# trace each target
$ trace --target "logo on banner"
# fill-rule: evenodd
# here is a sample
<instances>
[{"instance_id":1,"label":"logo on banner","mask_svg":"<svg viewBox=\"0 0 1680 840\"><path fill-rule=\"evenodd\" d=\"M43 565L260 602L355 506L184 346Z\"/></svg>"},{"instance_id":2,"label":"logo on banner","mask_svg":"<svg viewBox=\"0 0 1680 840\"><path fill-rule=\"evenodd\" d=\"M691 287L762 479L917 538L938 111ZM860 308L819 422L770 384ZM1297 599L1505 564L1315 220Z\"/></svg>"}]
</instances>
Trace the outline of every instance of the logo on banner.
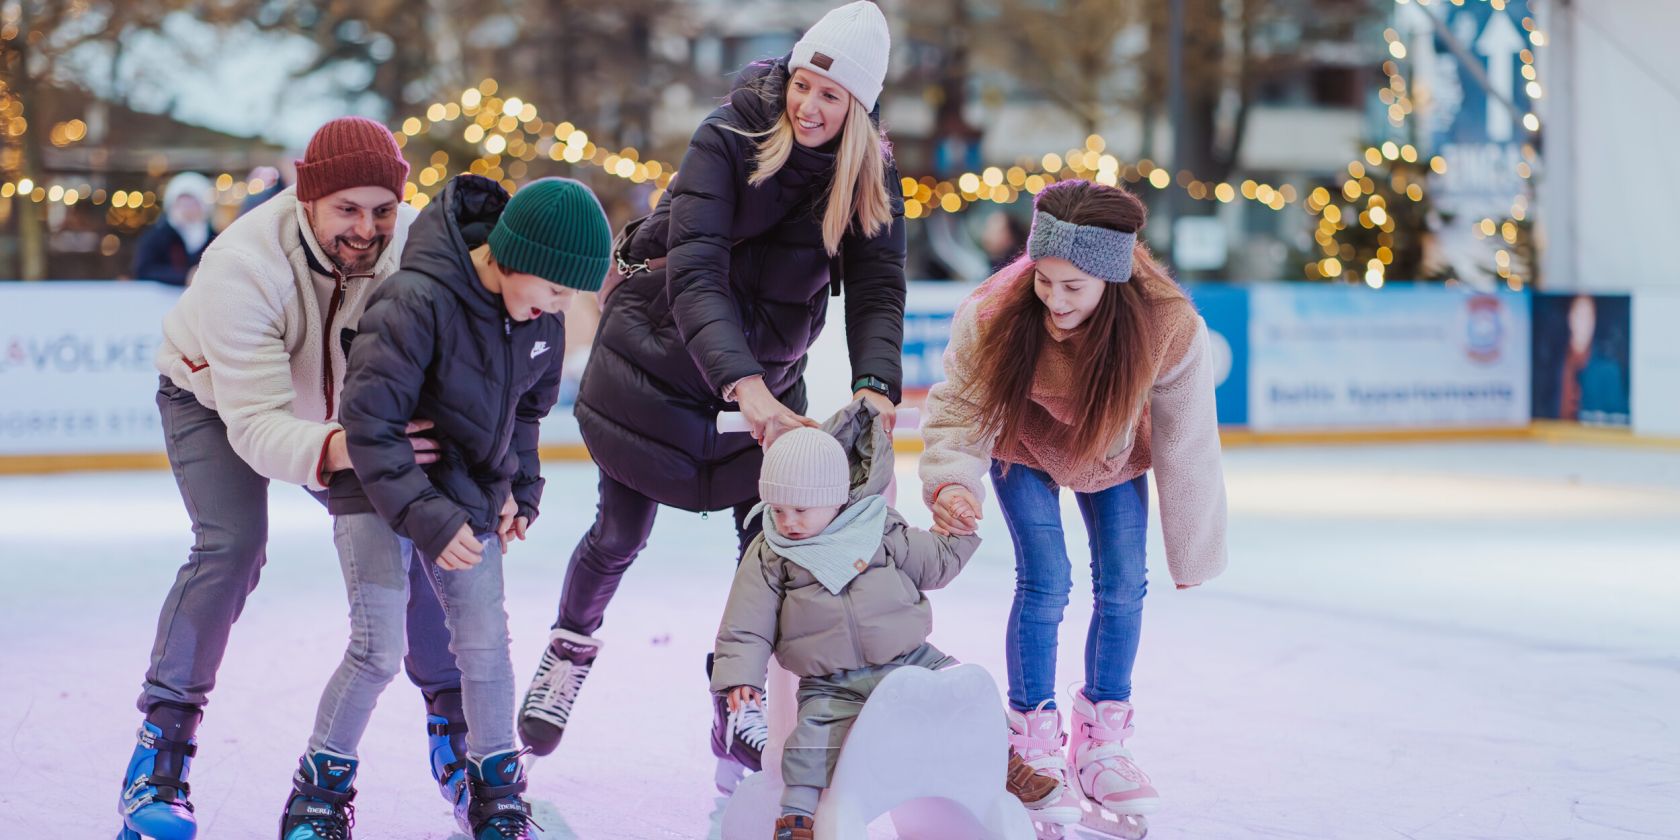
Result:
<instances>
[{"instance_id":1,"label":"logo on banner","mask_svg":"<svg viewBox=\"0 0 1680 840\"><path fill-rule=\"evenodd\" d=\"M122 371L147 372L153 370L153 359L159 339L156 335L131 335L103 336L88 334L66 333L54 336L13 336L6 342L4 354L0 356L0 371L23 370L39 373L66 374L97 374Z\"/></svg>"},{"instance_id":2,"label":"logo on banner","mask_svg":"<svg viewBox=\"0 0 1680 840\"><path fill-rule=\"evenodd\" d=\"M1467 355L1473 361L1484 364L1491 364L1499 361L1504 341L1503 305L1497 297L1489 295L1479 295L1469 298L1467 303L1466 340Z\"/></svg>"}]
</instances>

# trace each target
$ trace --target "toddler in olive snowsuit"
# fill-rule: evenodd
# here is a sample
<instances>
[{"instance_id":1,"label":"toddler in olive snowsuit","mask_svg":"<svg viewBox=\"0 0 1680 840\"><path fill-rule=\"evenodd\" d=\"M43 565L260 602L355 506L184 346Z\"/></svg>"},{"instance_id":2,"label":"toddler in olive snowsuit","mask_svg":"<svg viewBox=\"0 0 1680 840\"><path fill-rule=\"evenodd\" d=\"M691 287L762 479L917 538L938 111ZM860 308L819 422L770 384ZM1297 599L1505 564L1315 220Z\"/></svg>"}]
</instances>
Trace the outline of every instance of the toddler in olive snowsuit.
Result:
<instances>
[{"instance_id":1,"label":"toddler in olive snowsuit","mask_svg":"<svg viewBox=\"0 0 1680 840\"><path fill-rule=\"evenodd\" d=\"M938 535L909 525L881 496L892 476L892 441L874 410L859 400L816 429L802 428L781 435L765 454L759 488L765 528L744 551L718 632L711 688L727 696L732 711L761 699L772 652L785 669L799 675L797 722L784 747L782 769L785 788L776 838L808 839L822 788L827 787L845 737L867 698L888 672L907 665L939 670L957 663L926 641L931 629L931 605L922 593L948 585L978 548L979 538Z\"/></svg>"}]
</instances>

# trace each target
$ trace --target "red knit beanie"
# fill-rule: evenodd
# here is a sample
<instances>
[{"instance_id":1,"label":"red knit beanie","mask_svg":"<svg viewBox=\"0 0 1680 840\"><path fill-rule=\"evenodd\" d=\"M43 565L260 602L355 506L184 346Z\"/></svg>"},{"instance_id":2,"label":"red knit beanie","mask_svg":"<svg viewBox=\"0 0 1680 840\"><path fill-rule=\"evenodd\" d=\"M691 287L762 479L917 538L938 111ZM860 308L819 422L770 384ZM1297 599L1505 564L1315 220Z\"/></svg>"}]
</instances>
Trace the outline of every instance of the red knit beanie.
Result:
<instances>
[{"instance_id":1,"label":"red knit beanie","mask_svg":"<svg viewBox=\"0 0 1680 840\"><path fill-rule=\"evenodd\" d=\"M324 124L313 136L307 146L304 159L297 162L297 179L296 196L301 201L314 201L341 190L364 186L387 187L401 200L409 167L404 159L392 133L379 122L354 116L335 119Z\"/></svg>"}]
</instances>

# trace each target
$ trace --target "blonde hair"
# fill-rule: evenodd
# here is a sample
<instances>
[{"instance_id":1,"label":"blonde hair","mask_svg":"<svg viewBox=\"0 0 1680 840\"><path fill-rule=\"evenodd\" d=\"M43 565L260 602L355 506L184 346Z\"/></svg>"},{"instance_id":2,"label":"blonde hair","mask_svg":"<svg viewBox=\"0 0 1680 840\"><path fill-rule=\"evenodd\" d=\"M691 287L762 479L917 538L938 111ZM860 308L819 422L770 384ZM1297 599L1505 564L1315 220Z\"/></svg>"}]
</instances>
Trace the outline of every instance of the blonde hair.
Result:
<instances>
[{"instance_id":1,"label":"blonde hair","mask_svg":"<svg viewBox=\"0 0 1680 840\"><path fill-rule=\"evenodd\" d=\"M863 235L872 237L892 223L892 208L885 182L887 143L859 100L853 95L841 135L822 224L825 251L831 256L838 254L841 241L855 217L858 229ZM748 184L756 187L774 177L787 162L796 143L793 125L784 106L774 126L759 132L750 132L725 125L737 133L757 139L755 162Z\"/></svg>"}]
</instances>

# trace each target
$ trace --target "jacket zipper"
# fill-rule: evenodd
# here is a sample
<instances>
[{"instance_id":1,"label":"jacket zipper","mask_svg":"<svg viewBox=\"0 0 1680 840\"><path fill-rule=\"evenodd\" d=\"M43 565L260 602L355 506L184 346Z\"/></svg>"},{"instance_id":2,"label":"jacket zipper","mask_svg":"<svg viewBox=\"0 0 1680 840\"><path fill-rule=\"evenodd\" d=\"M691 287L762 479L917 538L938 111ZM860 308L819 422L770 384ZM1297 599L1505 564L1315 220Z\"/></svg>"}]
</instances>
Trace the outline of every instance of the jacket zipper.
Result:
<instances>
[{"instance_id":1,"label":"jacket zipper","mask_svg":"<svg viewBox=\"0 0 1680 840\"><path fill-rule=\"evenodd\" d=\"M329 307L324 329L323 348L322 389L326 407L326 419L333 419L335 408L332 387L332 368L331 361L332 337L332 327L347 291L348 278L341 273L335 270L333 275L337 280L337 285L330 300Z\"/></svg>"},{"instance_id":2,"label":"jacket zipper","mask_svg":"<svg viewBox=\"0 0 1680 840\"><path fill-rule=\"evenodd\" d=\"M504 315L504 353L506 361L506 376L499 408L499 412L492 453L506 449L502 444L504 427L508 410L508 404L512 396L514 377L514 361L511 338L511 319ZM492 511L492 522L498 511ZM511 445L511 435L508 435L509 443Z\"/></svg>"},{"instance_id":3,"label":"jacket zipper","mask_svg":"<svg viewBox=\"0 0 1680 840\"><path fill-rule=\"evenodd\" d=\"M849 586L841 592L843 609L847 622L856 657L860 668L869 664L865 658L861 638L861 632L857 624L850 596L850 588Z\"/></svg>"}]
</instances>

